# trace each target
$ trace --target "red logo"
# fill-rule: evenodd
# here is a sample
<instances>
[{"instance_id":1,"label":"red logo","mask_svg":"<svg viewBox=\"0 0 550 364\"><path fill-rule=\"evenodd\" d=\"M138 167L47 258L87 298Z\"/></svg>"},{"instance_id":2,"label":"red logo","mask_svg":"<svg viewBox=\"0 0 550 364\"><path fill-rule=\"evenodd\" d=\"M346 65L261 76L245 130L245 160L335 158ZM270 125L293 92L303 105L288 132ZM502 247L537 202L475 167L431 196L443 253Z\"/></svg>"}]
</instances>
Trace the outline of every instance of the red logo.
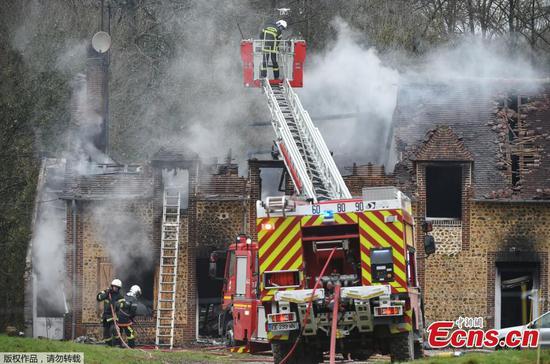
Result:
<instances>
[{"instance_id":1,"label":"red logo","mask_svg":"<svg viewBox=\"0 0 550 364\"><path fill-rule=\"evenodd\" d=\"M481 328L463 328L457 325L457 329L453 330L455 326L455 322L451 321L438 321L431 324L428 328L428 342L431 347L436 349L449 347L458 348L493 348L497 346L514 348L518 347L527 348L533 348L538 346L539 338L539 331L528 329L520 330L512 330L504 332L493 329L485 330Z\"/></svg>"}]
</instances>

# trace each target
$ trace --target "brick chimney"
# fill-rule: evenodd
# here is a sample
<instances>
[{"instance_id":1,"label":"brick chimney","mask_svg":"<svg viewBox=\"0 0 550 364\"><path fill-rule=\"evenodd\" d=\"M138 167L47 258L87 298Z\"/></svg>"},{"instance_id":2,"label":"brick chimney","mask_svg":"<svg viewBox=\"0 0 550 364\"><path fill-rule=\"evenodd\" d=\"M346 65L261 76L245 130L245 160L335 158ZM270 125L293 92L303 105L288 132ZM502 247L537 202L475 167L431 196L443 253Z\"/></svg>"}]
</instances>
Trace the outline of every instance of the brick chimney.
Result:
<instances>
[{"instance_id":1,"label":"brick chimney","mask_svg":"<svg viewBox=\"0 0 550 364\"><path fill-rule=\"evenodd\" d=\"M101 118L100 129L98 133L94 136L94 144L96 148L104 153L107 153L108 143L108 66L108 52L102 54L97 52L90 46L88 49L88 54L86 70L87 90L87 99L89 110L95 113Z\"/></svg>"}]
</instances>

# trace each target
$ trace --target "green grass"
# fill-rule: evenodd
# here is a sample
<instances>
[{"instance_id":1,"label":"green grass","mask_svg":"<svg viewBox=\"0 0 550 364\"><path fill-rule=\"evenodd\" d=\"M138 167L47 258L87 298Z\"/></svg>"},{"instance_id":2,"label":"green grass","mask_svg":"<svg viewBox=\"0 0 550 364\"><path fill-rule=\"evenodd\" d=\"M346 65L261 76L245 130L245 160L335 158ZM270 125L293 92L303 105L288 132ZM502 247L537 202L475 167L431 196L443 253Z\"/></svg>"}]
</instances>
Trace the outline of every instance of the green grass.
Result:
<instances>
[{"instance_id":1,"label":"green grass","mask_svg":"<svg viewBox=\"0 0 550 364\"><path fill-rule=\"evenodd\" d=\"M447 358L441 357L428 358L414 361L415 364L441 364L445 363L456 364L500 364L504 363L509 364L527 364L536 363L537 354L537 350L525 350L521 351L515 350L503 350L491 353L468 353L460 357ZM550 364L550 350L541 350L540 363Z\"/></svg>"},{"instance_id":2,"label":"green grass","mask_svg":"<svg viewBox=\"0 0 550 364\"><path fill-rule=\"evenodd\" d=\"M231 354L225 351L219 355L203 351L199 348L174 352L168 352L131 350L107 347L100 345L79 344L67 341L56 341L52 340L11 337L0 335L0 352L84 352L85 363L121 363L125 364L136 363L208 363L237 362L256 357L260 362L264 358L245 354ZM414 361L415 364L442 364L446 363L457 364L499 364L503 363L518 364L527 364L536 363L537 351L533 350L518 351L514 350L507 350L491 353L469 353L463 356L451 358L447 357L435 357ZM541 363L550 364L550 350L541 350Z\"/></svg>"},{"instance_id":3,"label":"green grass","mask_svg":"<svg viewBox=\"0 0 550 364\"><path fill-rule=\"evenodd\" d=\"M43 339L33 339L27 338L9 337L5 335L0 335L0 352L83 352L85 363L122 363L126 364L135 363L216 363L231 361L229 353L226 355L217 355L197 350L188 350L176 352L162 352L150 350L146 352L137 349L132 350L106 347L101 345L79 344L66 341L59 341Z\"/></svg>"}]
</instances>

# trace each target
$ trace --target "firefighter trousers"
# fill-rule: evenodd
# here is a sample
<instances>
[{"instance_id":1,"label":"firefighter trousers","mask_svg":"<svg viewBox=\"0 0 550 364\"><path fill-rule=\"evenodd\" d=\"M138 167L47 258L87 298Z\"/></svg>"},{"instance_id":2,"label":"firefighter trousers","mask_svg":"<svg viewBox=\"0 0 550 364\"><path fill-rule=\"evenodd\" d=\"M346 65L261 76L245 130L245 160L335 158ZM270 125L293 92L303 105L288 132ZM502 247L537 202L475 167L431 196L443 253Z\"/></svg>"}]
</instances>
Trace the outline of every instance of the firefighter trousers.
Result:
<instances>
[{"instance_id":1,"label":"firefighter trousers","mask_svg":"<svg viewBox=\"0 0 550 364\"><path fill-rule=\"evenodd\" d=\"M123 335L123 333L126 337L126 340L127 344L130 348L134 348L135 346L136 332L133 328L131 324L129 325L120 324L119 326L120 334ZM117 340L118 344L119 340Z\"/></svg>"},{"instance_id":2,"label":"firefighter trousers","mask_svg":"<svg viewBox=\"0 0 550 364\"><path fill-rule=\"evenodd\" d=\"M276 51L264 51L263 54L262 65L260 71L260 77L263 78L267 77L267 73L268 65L269 58L271 58L272 67L273 71L274 79L278 79L279 77L279 66L277 60L277 55Z\"/></svg>"},{"instance_id":3,"label":"firefighter trousers","mask_svg":"<svg viewBox=\"0 0 550 364\"><path fill-rule=\"evenodd\" d=\"M106 345L113 346L114 344L115 332L114 321L110 318L104 318L102 322L103 328L103 341Z\"/></svg>"}]
</instances>

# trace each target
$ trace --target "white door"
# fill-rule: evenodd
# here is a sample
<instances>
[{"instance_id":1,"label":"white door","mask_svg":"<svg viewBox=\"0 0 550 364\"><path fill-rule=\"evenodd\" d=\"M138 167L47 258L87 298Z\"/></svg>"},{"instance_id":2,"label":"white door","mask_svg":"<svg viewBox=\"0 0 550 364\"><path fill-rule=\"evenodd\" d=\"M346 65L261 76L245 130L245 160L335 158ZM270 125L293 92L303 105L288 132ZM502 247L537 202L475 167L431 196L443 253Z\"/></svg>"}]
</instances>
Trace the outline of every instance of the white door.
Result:
<instances>
[{"instance_id":1,"label":"white door","mask_svg":"<svg viewBox=\"0 0 550 364\"><path fill-rule=\"evenodd\" d=\"M247 257L237 257L237 263L236 286L236 295L244 295L245 293L246 284L247 268Z\"/></svg>"},{"instance_id":2,"label":"white door","mask_svg":"<svg viewBox=\"0 0 550 364\"><path fill-rule=\"evenodd\" d=\"M257 320L257 325L258 323L257 332L257 338L263 339L267 339L266 324L266 319L265 310L263 306L258 306L257 311L258 309L257 315L258 313Z\"/></svg>"}]
</instances>

